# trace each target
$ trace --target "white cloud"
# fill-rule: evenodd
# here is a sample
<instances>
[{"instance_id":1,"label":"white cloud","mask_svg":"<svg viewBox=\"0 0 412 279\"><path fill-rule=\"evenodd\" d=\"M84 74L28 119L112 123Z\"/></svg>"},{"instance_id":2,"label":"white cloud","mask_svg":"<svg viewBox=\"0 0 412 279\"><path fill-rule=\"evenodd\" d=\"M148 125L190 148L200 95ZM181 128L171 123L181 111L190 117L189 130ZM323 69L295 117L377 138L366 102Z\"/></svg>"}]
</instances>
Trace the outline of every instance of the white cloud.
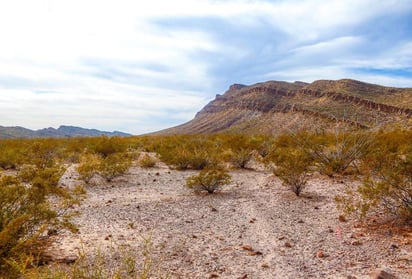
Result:
<instances>
[{"instance_id":1,"label":"white cloud","mask_svg":"<svg viewBox=\"0 0 412 279\"><path fill-rule=\"evenodd\" d=\"M353 31L358 26L384 15L396 15L412 9L410 1L390 0L378 3L372 0L324 1L320 0L262 1L233 0L229 1L185 0L166 1L104 0L60 0L15 0L0 2L0 113L1 125L19 125L35 128L67 124L108 129L123 129L137 133L151 131L189 120L207 101L208 96L216 95L216 82L223 74L231 83L240 82L231 72L239 69L251 79L266 78L311 80L325 78L353 77L352 68L366 68L372 65L382 68L394 68L411 67L412 47L410 39L395 45L386 52L375 52L369 55L359 54L357 50L368 44L368 39ZM225 31L219 26L177 28L156 24L158 19L168 19L168 23L182 18L217 18L230 29ZM408 78L364 73L357 77L407 86ZM265 30L268 37L256 37L248 32L259 29ZM281 34L285 36L276 46L272 45L270 39ZM235 28L243 39L231 38L230 28Z\"/></svg>"}]
</instances>

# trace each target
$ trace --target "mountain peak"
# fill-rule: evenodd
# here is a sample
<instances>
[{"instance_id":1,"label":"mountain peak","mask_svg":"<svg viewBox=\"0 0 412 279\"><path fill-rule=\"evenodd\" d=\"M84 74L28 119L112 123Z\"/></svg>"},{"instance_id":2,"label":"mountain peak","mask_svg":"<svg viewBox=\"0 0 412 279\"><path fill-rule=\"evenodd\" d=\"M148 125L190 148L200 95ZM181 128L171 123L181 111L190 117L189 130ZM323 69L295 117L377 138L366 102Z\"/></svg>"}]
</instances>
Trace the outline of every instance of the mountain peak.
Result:
<instances>
[{"instance_id":1,"label":"mountain peak","mask_svg":"<svg viewBox=\"0 0 412 279\"><path fill-rule=\"evenodd\" d=\"M251 85L233 84L223 95L219 95L196 114L194 119L179 126L158 132L157 134L233 132L266 133L275 134L285 130L308 129L332 129L337 125L352 129L377 127L398 123L404 126L412 126L412 88L397 88L378 85L350 79L343 79L339 80L320 80L309 83L298 81L294 82L276 81L261 82Z\"/></svg>"}]
</instances>

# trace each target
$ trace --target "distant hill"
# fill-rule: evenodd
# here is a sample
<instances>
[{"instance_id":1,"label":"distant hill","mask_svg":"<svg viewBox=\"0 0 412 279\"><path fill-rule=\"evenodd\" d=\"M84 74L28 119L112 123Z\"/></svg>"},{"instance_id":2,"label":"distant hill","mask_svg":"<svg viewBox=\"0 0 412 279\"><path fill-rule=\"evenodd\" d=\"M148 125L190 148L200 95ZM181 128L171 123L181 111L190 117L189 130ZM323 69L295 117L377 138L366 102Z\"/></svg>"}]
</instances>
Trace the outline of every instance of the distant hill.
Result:
<instances>
[{"instance_id":1,"label":"distant hill","mask_svg":"<svg viewBox=\"0 0 412 279\"><path fill-rule=\"evenodd\" d=\"M32 130L22 127L6 127L0 126L0 138L6 139L19 138L58 138L81 137L93 137L105 135L110 137L113 136L131 136L131 134L115 131L113 132L101 131L94 129L88 129L72 126L61 126L57 129L53 128L48 128L37 130Z\"/></svg>"},{"instance_id":2,"label":"distant hill","mask_svg":"<svg viewBox=\"0 0 412 279\"><path fill-rule=\"evenodd\" d=\"M412 127L412 88L399 88L382 86L349 79L340 80L320 80L312 83L296 82L268 81L248 86L234 83L223 95L216 95L215 99L198 112L194 119L182 125L160 131L154 134L185 134L227 132L264 133L275 134L284 131L303 129L316 130L334 129L338 126L350 129L364 129L397 125L408 127Z\"/></svg>"}]
</instances>

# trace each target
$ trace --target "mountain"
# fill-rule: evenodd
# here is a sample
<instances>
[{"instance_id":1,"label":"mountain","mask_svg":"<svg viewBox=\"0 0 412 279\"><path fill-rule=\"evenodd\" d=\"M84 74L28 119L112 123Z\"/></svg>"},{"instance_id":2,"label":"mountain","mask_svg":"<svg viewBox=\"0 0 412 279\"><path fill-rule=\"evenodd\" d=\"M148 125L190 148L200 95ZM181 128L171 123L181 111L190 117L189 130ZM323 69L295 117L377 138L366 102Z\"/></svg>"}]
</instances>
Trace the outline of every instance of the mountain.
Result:
<instances>
[{"instance_id":1,"label":"mountain","mask_svg":"<svg viewBox=\"0 0 412 279\"><path fill-rule=\"evenodd\" d=\"M186 134L226 132L268 133L275 134L284 131L303 129L318 130L327 130L334 129L338 126L350 129L363 129L396 125L407 127L412 127L412 88L399 88L382 86L349 79L340 80L319 80L312 83L296 82L268 81L248 86L239 84L232 85L223 95L219 95L199 112L196 115L194 119L184 124L154 133L163 135L168 134Z\"/></svg>"},{"instance_id":2,"label":"mountain","mask_svg":"<svg viewBox=\"0 0 412 279\"><path fill-rule=\"evenodd\" d=\"M20 127L6 127L0 126L0 138L58 138L81 137L93 137L105 135L106 136L131 136L131 134L115 131L113 132L101 131L94 129L87 129L78 127L70 126L65 126L61 125L58 129L52 128L48 128L37 130L31 130L26 128Z\"/></svg>"}]
</instances>

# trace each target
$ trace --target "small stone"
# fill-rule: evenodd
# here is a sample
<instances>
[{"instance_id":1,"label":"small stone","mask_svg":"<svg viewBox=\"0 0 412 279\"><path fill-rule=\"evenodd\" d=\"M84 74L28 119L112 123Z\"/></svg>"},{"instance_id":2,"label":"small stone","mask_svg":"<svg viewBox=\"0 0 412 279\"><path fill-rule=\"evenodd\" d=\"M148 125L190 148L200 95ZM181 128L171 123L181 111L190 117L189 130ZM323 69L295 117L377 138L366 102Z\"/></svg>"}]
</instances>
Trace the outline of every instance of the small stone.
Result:
<instances>
[{"instance_id":1,"label":"small stone","mask_svg":"<svg viewBox=\"0 0 412 279\"><path fill-rule=\"evenodd\" d=\"M317 257L320 258L324 258L325 256L324 252L321 250L319 250L316 254Z\"/></svg>"},{"instance_id":2,"label":"small stone","mask_svg":"<svg viewBox=\"0 0 412 279\"><path fill-rule=\"evenodd\" d=\"M161 174L158 172L154 175L159 176Z\"/></svg>"},{"instance_id":3,"label":"small stone","mask_svg":"<svg viewBox=\"0 0 412 279\"><path fill-rule=\"evenodd\" d=\"M346 219L344 215L339 215L339 216L338 218L340 222L346 222Z\"/></svg>"},{"instance_id":4,"label":"small stone","mask_svg":"<svg viewBox=\"0 0 412 279\"><path fill-rule=\"evenodd\" d=\"M218 274L214 273L211 273L209 277L210 278L218 278L219 277Z\"/></svg>"},{"instance_id":5,"label":"small stone","mask_svg":"<svg viewBox=\"0 0 412 279\"><path fill-rule=\"evenodd\" d=\"M298 220L297 223L304 223L304 221L302 220Z\"/></svg>"},{"instance_id":6,"label":"small stone","mask_svg":"<svg viewBox=\"0 0 412 279\"><path fill-rule=\"evenodd\" d=\"M106 236L104 240L108 240L112 237L111 233L110 235Z\"/></svg>"},{"instance_id":7,"label":"small stone","mask_svg":"<svg viewBox=\"0 0 412 279\"><path fill-rule=\"evenodd\" d=\"M392 249L398 249L399 247L397 244L393 243L390 245L391 250Z\"/></svg>"},{"instance_id":8,"label":"small stone","mask_svg":"<svg viewBox=\"0 0 412 279\"><path fill-rule=\"evenodd\" d=\"M253 248L249 245L244 245L240 247L244 250L250 251L253 251Z\"/></svg>"},{"instance_id":9,"label":"small stone","mask_svg":"<svg viewBox=\"0 0 412 279\"><path fill-rule=\"evenodd\" d=\"M246 274L243 275L237 279L245 279L249 276Z\"/></svg>"},{"instance_id":10,"label":"small stone","mask_svg":"<svg viewBox=\"0 0 412 279\"><path fill-rule=\"evenodd\" d=\"M349 275L348 274L347 279L357 279L357 277L353 275Z\"/></svg>"},{"instance_id":11,"label":"small stone","mask_svg":"<svg viewBox=\"0 0 412 279\"><path fill-rule=\"evenodd\" d=\"M378 270L373 273L371 278L374 279L397 279L398 277L384 270Z\"/></svg>"},{"instance_id":12,"label":"small stone","mask_svg":"<svg viewBox=\"0 0 412 279\"><path fill-rule=\"evenodd\" d=\"M319 207L317 206L315 206L314 209L319 209Z\"/></svg>"},{"instance_id":13,"label":"small stone","mask_svg":"<svg viewBox=\"0 0 412 279\"><path fill-rule=\"evenodd\" d=\"M264 263L260 266L263 268L269 268L269 265L266 263Z\"/></svg>"},{"instance_id":14,"label":"small stone","mask_svg":"<svg viewBox=\"0 0 412 279\"><path fill-rule=\"evenodd\" d=\"M351 242L351 245L355 246L359 246L362 245L361 241L357 240L355 240Z\"/></svg>"},{"instance_id":15,"label":"small stone","mask_svg":"<svg viewBox=\"0 0 412 279\"><path fill-rule=\"evenodd\" d=\"M217 208L211 207L211 211L213 212L217 212L219 210L215 209Z\"/></svg>"},{"instance_id":16,"label":"small stone","mask_svg":"<svg viewBox=\"0 0 412 279\"><path fill-rule=\"evenodd\" d=\"M250 256L256 256L264 254L263 253L259 251L251 251L247 254Z\"/></svg>"},{"instance_id":17,"label":"small stone","mask_svg":"<svg viewBox=\"0 0 412 279\"><path fill-rule=\"evenodd\" d=\"M286 238L283 236L282 236L278 238L278 240L282 240Z\"/></svg>"},{"instance_id":18,"label":"small stone","mask_svg":"<svg viewBox=\"0 0 412 279\"><path fill-rule=\"evenodd\" d=\"M288 242L287 241L284 245L285 247L290 248L292 247L292 244Z\"/></svg>"}]
</instances>

